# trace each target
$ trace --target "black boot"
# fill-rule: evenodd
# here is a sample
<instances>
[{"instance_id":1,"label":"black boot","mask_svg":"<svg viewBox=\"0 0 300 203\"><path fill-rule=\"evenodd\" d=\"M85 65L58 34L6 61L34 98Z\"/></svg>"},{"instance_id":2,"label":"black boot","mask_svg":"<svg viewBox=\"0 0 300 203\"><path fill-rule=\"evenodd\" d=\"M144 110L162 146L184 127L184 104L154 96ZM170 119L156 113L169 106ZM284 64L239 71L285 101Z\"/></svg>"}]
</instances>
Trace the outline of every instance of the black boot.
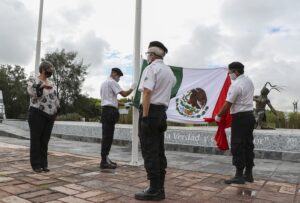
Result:
<instances>
[{"instance_id":1,"label":"black boot","mask_svg":"<svg viewBox=\"0 0 300 203\"><path fill-rule=\"evenodd\" d=\"M236 168L236 173L234 177L228 180L225 180L224 183L227 184L245 184L245 180L243 176L243 168Z\"/></svg>"},{"instance_id":2,"label":"black boot","mask_svg":"<svg viewBox=\"0 0 300 203\"><path fill-rule=\"evenodd\" d=\"M163 192L160 188L160 185L161 183L159 179L154 179L156 180L150 180L150 187L140 192L137 192L135 195L135 199L140 200L146 200L159 201L165 199L164 190Z\"/></svg>"},{"instance_id":3,"label":"black boot","mask_svg":"<svg viewBox=\"0 0 300 203\"><path fill-rule=\"evenodd\" d=\"M110 160L108 156L106 158L107 163L109 163L109 164L117 166L117 163L114 162Z\"/></svg>"},{"instance_id":4,"label":"black boot","mask_svg":"<svg viewBox=\"0 0 300 203\"><path fill-rule=\"evenodd\" d=\"M165 174L163 175L161 175L160 184L159 186L162 192L164 197L165 197L165 191L164 187L165 179Z\"/></svg>"},{"instance_id":5,"label":"black boot","mask_svg":"<svg viewBox=\"0 0 300 203\"><path fill-rule=\"evenodd\" d=\"M245 172L243 176L245 180L246 181L252 183L254 182L253 174L252 173L252 168L254 167L246 167L246 168Z\"/></svg>"},{"instance_id":6,"label":"black boot","mask_svg":"<svg viewBox=\"0 0 300 203\"><path fill-rule=\"evenodd\" d=\"M42 168L33 168L33 171L37 173L41 173L43 171Z\"/></svg>"},{"instance_id":7,"label":"black boot","mask_svg":"<svg viewBox=\"0 0 300 203\"><path fill-rule=\"evenodd\" d=\"M100 167L102 169L116 169L116 165L112 165L114 164L108 162L107 159L106 155L105 157L104 155L101 160Z\"/></svg>"},{"instance_id":8,"label":"black boot","mask_svg":"<svg viewBox=\"0 0 300 203\"><path fill-rule=\"evenodd\" d=\"M50 172L51 171L47 168L49 167L42 167L42 171L48 173L46 172Z\"/></svg>"}]
</instances>

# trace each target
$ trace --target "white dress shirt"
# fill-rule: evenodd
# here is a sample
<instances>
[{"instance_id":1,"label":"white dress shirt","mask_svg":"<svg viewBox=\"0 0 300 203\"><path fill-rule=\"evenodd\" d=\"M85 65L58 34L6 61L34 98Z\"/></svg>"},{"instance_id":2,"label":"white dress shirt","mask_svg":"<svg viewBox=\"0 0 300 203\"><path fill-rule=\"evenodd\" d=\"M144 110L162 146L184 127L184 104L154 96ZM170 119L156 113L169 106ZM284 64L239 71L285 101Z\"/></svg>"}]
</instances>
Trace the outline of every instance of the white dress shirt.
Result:
<instances>
[{"instance_id":1,"label":"white dress shirt","mask_svg":"<svg viewBox=\"0 0 300 203\"><path fill-rule=\"evenodd\" d=\"M254 87L253 83L250 78L249 78L242 74L233 81L228 91L226 101L232 103L231 109L230 110L231 114L234 114L240 112L253 111L253 103Z\"/></svg>"},{"instance_id":2,"label":"white dress shirt","mask_svg":"<svg viewBox=\"0 0 300 203\"><path fill-rule=\"evenodd\" d=\"M111 106L117 108L118 108L118 103L117 96L122 90L119 84L111 77L102 83L100 90L101 102L101 106Z\"/></svg>"},{"instance_id":3,"label":"white dress shirt","mask_svg":"<svg viewBox=\"0 0 300 203\"><path fill-rule=\"evenodd\" d=\"M175 86L176 82L176 78L173 73L170 67L164 64L163 60L159 59L156 59L156 60L146 67L142 75L140 83L138 90L142 92L143 92L144 88L146 88L152 91L150 101L151 104L168 106L170 101L171 93L172 88Z\"/></svg>"}]
</instances>

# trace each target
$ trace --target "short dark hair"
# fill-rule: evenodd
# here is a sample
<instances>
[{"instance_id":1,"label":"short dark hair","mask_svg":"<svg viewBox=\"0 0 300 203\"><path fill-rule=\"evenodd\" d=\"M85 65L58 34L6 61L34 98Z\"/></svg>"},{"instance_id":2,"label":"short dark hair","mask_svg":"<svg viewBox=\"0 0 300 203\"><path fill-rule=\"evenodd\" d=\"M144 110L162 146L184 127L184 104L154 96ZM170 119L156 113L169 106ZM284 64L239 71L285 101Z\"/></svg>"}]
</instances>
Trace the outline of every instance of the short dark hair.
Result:
<instances>
[{"instance_id":1,"label":"short dark hair","mask_svg":"<svg viewBox=\"0 0 300 203\"><path fill-rule=\"evenodd\" d=\"M54 67L53 64L48 61L43 61L39 66L39 73L42 73L42 70L45 70L50 69Z\"/></svg>"},{"instance_id":2,"label":"short dark hair","mask_svg":"<svg viewBox=\"0 0 300 203\"><path fill-rule=\"evenodd\" d=\"M229 70L235 70L239 72L241 74L245 73L244 72L244 65L242 63L238 62L233 62L228 65Z\"/></svg>"}]
</instances>

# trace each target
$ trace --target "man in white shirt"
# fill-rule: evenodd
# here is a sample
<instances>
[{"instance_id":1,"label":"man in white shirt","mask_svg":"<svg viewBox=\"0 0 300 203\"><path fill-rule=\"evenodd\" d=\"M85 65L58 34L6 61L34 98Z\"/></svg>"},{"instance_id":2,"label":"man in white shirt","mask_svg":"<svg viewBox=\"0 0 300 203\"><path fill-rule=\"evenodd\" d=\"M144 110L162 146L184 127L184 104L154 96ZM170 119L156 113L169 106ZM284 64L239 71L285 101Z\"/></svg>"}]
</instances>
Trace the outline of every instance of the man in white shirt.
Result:
<instances>
[{"instance_id":1,"label":"man in white shirt","mask_svg":"<svg viewBox=\"0 0 300 203\"><path fill-rule=\"evenodd\" d=\"M154 41L148 46L147 59L149 64L145 69L142 75L139 87L139 91L143 92L143 100L140 108L139 127L139 135L141 146L142 154L144 161L144 165L147 173L147 177L150 182L150 187L141 192L135 193L135 198L139 200L161 200L165 198L164 185L167 163L164 147L164 133L167 128L167 120L166 111L168 107L171 95L171 91L176 83L176 79L170 67L164 64L163 59L168 50L161 42Z\"/></svg>"},{"instance_id":2,"label":"man in white shirt","mask_svg":"<svg viewBox=\"0 0 300 203\"><path fill-rule=\"evenodd\" d=\"M233 164L236 168L236 173L234 177L228 180L224 180L226 184L244 184L245 181L250 182L254 181L252 173L252 169L254 166L254 155L253 132L255 124L255 120L253 112L253 103L254 87L253 83L250 78L246 77L244 74L244 65L239 62L232 62L229 66L229 75L233 81L229 89L227 96L226 101L222 108L215 118L216 122L220 122L223 116L230 108L230 112L232 116L231 133L231 151L233 158Z\"/></svg>"},{"instance_id":3,"label":"man in white shirt","mask_svg":"<svg viewBox=\"0 0 300 203\"><path fill-rule=\"evenodd\" d=\"M123 75L122 71L118 68L113 68L110 76L107 80L103 82L100 90L101 100L102 111L101 112L102 132L101 153L101 158L100 169L115 169L117 166L117 164L111 161L108 157L111 147L113 140L115 125L118 121L119 117L118 105L118 101L117 97L119 93L123 97L130 95L135 88L135 84L132 84L131 88L126 91L122 90L122 89L118 83L120 79Z\"/></svg>"}]
</instances>

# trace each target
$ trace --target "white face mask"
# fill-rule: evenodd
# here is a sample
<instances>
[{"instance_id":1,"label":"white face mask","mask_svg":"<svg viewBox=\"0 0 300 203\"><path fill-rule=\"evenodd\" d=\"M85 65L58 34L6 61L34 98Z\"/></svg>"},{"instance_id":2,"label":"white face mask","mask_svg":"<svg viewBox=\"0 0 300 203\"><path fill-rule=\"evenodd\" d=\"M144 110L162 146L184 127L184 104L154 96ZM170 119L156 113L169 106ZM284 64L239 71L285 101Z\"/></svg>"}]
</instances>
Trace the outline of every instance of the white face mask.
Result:
<instances>
[{"instance_id":1,"label":"white face mask","mask_svg":"<svg viewBox=\"0 0 300 203\"><path fill-rule=\"evenodd\" d=\"M238 76L234 73L230 73L229 75L231 79L231 80L235 80L237 77Z\"/></svg>"},{"instance_id":2,"label":"white face mask","mask_svg":"<svg viewBox=\"0 0 300 203\"><path fill-rule=\"evenodd\" d=\"M121 81L120 80L120 77L116 77L113 79L117 82Z\"/></svg>"},{"instance_id":3,"label":"white face mask","mask_svg":"<svg viewBox=\"0 0 300 203\"><path fill-rule=\"evenodd\" d=\"M148 54L147 59L147 63L150 64L152 63L152 60L150 54Z\"/></svg>"}]
</instances>

